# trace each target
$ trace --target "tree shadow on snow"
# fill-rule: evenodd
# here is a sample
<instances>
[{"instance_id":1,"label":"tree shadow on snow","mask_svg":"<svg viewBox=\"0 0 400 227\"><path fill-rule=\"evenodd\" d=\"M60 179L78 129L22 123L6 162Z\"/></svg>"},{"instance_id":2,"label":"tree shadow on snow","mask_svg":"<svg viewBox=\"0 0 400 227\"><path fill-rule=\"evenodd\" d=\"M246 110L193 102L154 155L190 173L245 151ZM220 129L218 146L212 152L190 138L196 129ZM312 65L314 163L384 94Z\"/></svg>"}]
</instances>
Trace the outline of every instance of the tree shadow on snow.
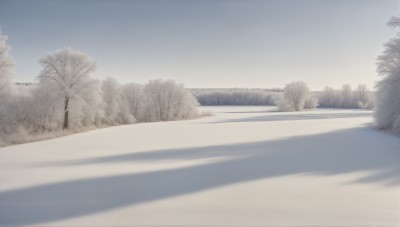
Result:
<instances>
[{"instance_id":1,"label":"tree shadow on snow","mask_svg":"<svg viewBox=\"0 0 400 227\"><path fill-rule=\"evenodd\" d=\"M364 111L358 111L360 112L342 113L321 113L321 112L313 114L304 113L298 114L269 114L258 116L243 118L225 120L214 122L209 122L212 123L218 123L241 122L248 122L271 121L282 121L303 120L307 120L330 119L347 118L366 117L371 117L373 113Z\"/></svg>"},{"instance_id":2,"label":"tree shadow on snow","mask_svg":"<svg viewBox=\"0 0 400 227\"><path fill-rule=\"evenodd\" d=\"M278 112L277 109L267 109L267 108L263 110L255 110L251 111L253 110L241 111L224 111L220 113L230 113L234 114L239 113L246 113L250 114L257 113L263 113Z\"/></svg>"},{"instance_id":3,"label":"tree shadow on snow","mask_svg":"<svg viewBox=\"0 0 400 227\"><path fill-rule=\"evenodd\" d=\"M102 177L61 182L8 191L0 193L0 225L9 226L31 225L92 214L112 209L174 197L234 184L275 177L285 176L294 174L331 175L350 173L361 171L370 171L369 175L349 183L377 183L389 187L400 185L400 143L394 138L366 127L315 135L295 137L278 140L226 145L141 152L62 163L73 168L77 165L104 164L113 164L123 162L144 162L171 161L220 157L222 161L187 167L149 172Z\"/></svg>"}]
</instances>

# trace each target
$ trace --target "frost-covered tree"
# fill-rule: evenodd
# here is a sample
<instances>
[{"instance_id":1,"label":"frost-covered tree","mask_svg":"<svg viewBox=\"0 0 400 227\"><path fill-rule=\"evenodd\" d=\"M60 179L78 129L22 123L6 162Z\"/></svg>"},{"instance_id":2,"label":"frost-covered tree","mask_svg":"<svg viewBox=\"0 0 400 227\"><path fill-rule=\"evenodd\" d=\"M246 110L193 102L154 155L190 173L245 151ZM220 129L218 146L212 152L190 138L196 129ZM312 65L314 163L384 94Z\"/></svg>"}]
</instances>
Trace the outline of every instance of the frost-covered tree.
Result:
<instances>
[{"instance_id":1,"label":"frost-covered tree","mask_svg":"<svg viewBox=\"0 0 400 227\"><path fill-rule=\"evenodd\" d=\"M318 95L319 105L322 107L338 107L339 103L339 96L338 92L331 87L325 87L323 91Z\"/></svg>"},{"instance_id":2,"label":"frost-covered tree","mask_svg":"<svg viewBox=\"0 0 400 227\"><path fill-rule=\"evenodd\" d=\"M2 144L1 140L4 140L3 136L7 134L7 130L14 125L12 121L13 117L9 110L8 105L9 107L13 85L12 84L12 77L15 63L10 53L11 47L7 45L7 37L0 33L0 147Z\"/></svg>"},{"instance_id":3,"label":"frost-covered tree","mask_svg":"<svg viewBox=\"0 0 400 227\"><path fill-rule=\"evenodd\" d=\"M387 25L391 27L396 28L400 26L400 17L396 16L392 16L387 24Z\"/></svg>"},{"instance_id":4,"label":"frost-covered tree","mask_svg":"<svg viewBox=\"0 0 400 227\"><path fill-rule=\"evenodd\" d=\"M99 80L92 79L89 87L80 92L80 96L71 100L70 107L70 112L72 121L70 121L71 126L76 128L97 126L101 124L104 117L104 112L102 107L102 101L101 84Z\"/></svg>"},{"instance_id":5,"label":"frost-covered tree","mask_svg":"<svg viewBox=\"0 0 400 227\"><path fill-rule=\"evenodd\" d=\"M378 128L383 129L392 129L400 132L400 69L397 69L390 74L385 76L382 80L378 82L377 87L376 95L377 97L376 101L375 116L375 121Z\"/></svg>"},{"instance_id":6,"label":"frost-covered tree","mask_svg":"<svg viewBox=\"0 0 400 227\"><path fill-rule=\"evenodd\" d=\"M7 37L3 35L0 32L0 105L4 102L6 98L10 93L12 85L12 76L15 64L13 59L11 55L10 54L11 47L7 45L6 40L7 42Z\"/></svg>"},{"instance_id":7,"label":"frost-covered tree","mask_svg":"<svg viewBox=\"0 0 400 227\"><path fill-rule=\"evenodd\" d=\"M358 85L355 91L354 92L354 97L356 106L361 109L368 109L373 108L374 104L374 100L372 95L371 94L371 90L370 92L366 85Z\"/></svg>"},{"instance_id":8,"label":"frost-covered tree","mask_svg":"<svg viewBox=\"0 0 400 227\"><path fill-rule=\"evenodd\" d=\"M126 112L127 110L129 114L139 121L145 121L146 119L145 114L146 99L144 91L144 87L142 84L132 83L128 83L123 86L121 94L121 104Z\"/></svg>"},{"instance_id":9,"label":"frost-covered tree","mask_svg":"<svg viewBox=\"0 0 400 227\"><path fill-rule=\"evenodd\" d=\"M278 101L278 108L282 111L300 111L304 109L305 102L310 96L310 91L306 83L301 81L297 81L289 83L285 86L284 91L282 98Z\"/></svg>"},{"instance_id":10,"label":"frost-covered tree","mask_svg":"<svg viewBox=\"0 0 400 227\"><path fill-rule=\"evenodd\" d=\"M346 84L342 86L342 88L340 96L342 99L342 106L345 108L350 108L355 105L354 101L353 92L351 85Z\"/></svg>"},{"instance_id":11,"label":"frost-covered tree","mask_svg":"<svg viewBox=\"0 0 400 227\"><path fill-rule=\"evenodd\" d=\"M84 53L69 49L62 49L62 50L49 54L40 60L39 62L42 66L42 71L38 77L40 86L48 86L61 97L61 101L64 107L63 129L67 129L69 126L69 114L71 110L71 106L77 105L77 103L84 104L89 106L93 103L90 102L94 97L91 91L95 90L98 84L96 80L92 79L89 75L96 69L96 62ZM75 103L71 102L79 101Z\"/></svg>"},{"instance_id":12,"label":"frost-covered tree","mask_svg":"<svg viewBox=\"0 0 400 227\"><path fill-rule=\"evenodd\" d=\"M116 124L120 109L120 96L122 84L121 86L116 79L108 77L102 83L102 87L101 85L102 90L104 106L104 112L105 118L108 124Z\"/></svg>"},{"instance_id":13,"label":"frost-covered tree","mask_svg":"<svg viewBox=\"0 0 400 227\"><path fill-rule=\"evenodd\" d=\"M172 80L162 80L158 79L149 81L145 86L145 93L147 101L147 106L146 110L149 115L147 120L154 121L166 121L173 120L186 119L194 117L198 115L198 108L197 110L198 103L190 91L184 88L183 84L178 84Z\"/></svg>"},{"instance_id":14,"label":"frost-covered tree","mask_svg":"<svg viewBox=\"0 0 400 227\"><path fill-rule=\"evenodd\" d=\"M356 89L353 91L350 85L343 85L341 89L334 89L330 87L326 87L324 90L317 94L318 102L320 107L331 108L345 108L366 109L371 109L374 107L375 101L374 97L374 93L368 89L366 85L358 85Z\"/></svg>"},{"instance_id":15,"label":"frost-covered tree","mask_svg":"<svg viewBox=\"0 0 400 227\"><path fill-rule=\"evenodd\" d=\"M377 70L382 78L378 83L376 87L377 88L376 95L375 121L378 128L392 130L396 132L400 132L400 39L399 34L397 36L385 44L385 48L382 54L377 59ZM388 24L394 27L399 27L400 17L392 17Z\"/></svg>"},{"instance_id":16,"label":"frost-covered tree","mask_svg":"<svg viewBox=\"0 0 400 227\"><path fill-rule=\"evenodd\" d=\"M380 75L385 76L390 74L400 67L400 38L396 37L388 41L384 46L384 50L382 54L377 58L377 70L379 74Z\"/></svg>"},{"instance_id":17,"label":"frost-covered tree","mask_svg":"<svg viewBox=\"0 0 400 227\"><path fill-rule=\"evenodd\" d=\"M102 89L104 109L104 113L105 123L111 125L124 124L133 123L137 120L134 116L134 111L131 111L131 107L132 105L136 106L136 100L131 100L129 94L126 89L127 85L121 85L116 79L112 78L106 78L102 83ZM142 99L144 98L140 97Z\"/></svg>"}]
</instances>

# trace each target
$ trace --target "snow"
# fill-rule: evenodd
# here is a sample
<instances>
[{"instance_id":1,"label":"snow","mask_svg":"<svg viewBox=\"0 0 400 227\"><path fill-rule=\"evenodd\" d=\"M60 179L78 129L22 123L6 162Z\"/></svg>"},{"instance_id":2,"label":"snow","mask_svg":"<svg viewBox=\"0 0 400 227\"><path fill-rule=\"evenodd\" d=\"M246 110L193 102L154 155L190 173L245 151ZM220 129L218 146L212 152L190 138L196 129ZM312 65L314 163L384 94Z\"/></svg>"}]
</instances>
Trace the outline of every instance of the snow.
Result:
<instances>
[{"instance_id":1,"label":"snow","mask_svg":"<svg viewBox=\"0 0 400 227\"><path fill-rule=\"evenodd\" d=\"M0 149L0 226L204 226L400 226L400 139L371 128L372 111L360 110L322 110L290 113L274 112L272 107L202 107L202 110L212 111L215 116L185 121L145 123L112 127L49 140L7 147Z\"/></svg>"}]
</instances>

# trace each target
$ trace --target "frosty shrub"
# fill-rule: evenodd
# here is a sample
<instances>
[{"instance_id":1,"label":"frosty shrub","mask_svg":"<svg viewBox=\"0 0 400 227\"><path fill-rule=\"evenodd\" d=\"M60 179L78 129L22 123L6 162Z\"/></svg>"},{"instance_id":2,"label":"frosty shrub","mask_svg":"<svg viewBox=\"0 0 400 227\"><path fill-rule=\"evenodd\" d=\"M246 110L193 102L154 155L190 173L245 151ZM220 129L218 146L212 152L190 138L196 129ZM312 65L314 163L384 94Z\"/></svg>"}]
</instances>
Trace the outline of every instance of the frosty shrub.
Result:
<instances>
[{"instance_id":1,"label":"frosty shrub","mask_svg":"<svg viewBox=\"0 0 400 227\"><path fill-rule=\"evenodd\" d=\"M128 89L129 85L121 85L116 79L108 77L102 83L102 88L104 111L104 123L107 125L113 125L134 123L136 120L135 116L136 112L131 111L131 106L135 104L136 100L133 99L132 100Z\"/></svg>"},{"instance_id":2,"label":"frosty shrub","mask_svg":"<svg viewBox=\"0 0 400 227\"><path fill-rule=\"evenodd\" d=\"M366 85L358 85L357 89L354 92L354 96L356 103L357 108L362 109L373 109L375 105L375 94L371 91L368 89Z\"/></svg>"},{"instance_id":3,"label":"frosty shrub","mask_svg":"<svg viewBox=\"0 0 400 227\"><path fill-rule=\"evenodd\" d=\"M286 100L283 96L283 95L279 98L278 98L276 102L275 102L277 107L279 111L286 112L288 112L295 111L294 107L287 101L289 100Z\"/></svg>"},{"instance_id":4,"label":"frosty shrub","mask_svg":"<svg viewBox=\"0 0 400 227\"><path fill-rule=\"evenodd\" d=\"M316 97L313 96L309 97L309 98L305 100L304 105L304 109L316 109L319 104L318 103L318 99Z\"/></svg>"},{"instance_id":5,"label":"frosty shrub","mask_svg":"<svg viewBox=\"0 0 400 227\"><path fill-rule=\"evenodd\" d=\"M279 110L282 111L301 111L304 109L306 100L309 99L311 94L309 89L305 82L300 81L296 81L290 83L285 86L284 91L282 96L278 101L277 105Z\"/></svg>"},{"instance_id":6,"label":"frosty shrub","mask_svg":"<svg viewBox=\"0 0 400 227\"><path fill-rule=\"evenodd\" d=\"M146 120L149 121L164 121L185 119L192 118L198 116L198 102L189 90L185 89L182 84L178 84L173 80L159 80L152 80L147 83L144 88L147 102L146 103L146 110L149 114Z\"/></svg>"}]
</instances>

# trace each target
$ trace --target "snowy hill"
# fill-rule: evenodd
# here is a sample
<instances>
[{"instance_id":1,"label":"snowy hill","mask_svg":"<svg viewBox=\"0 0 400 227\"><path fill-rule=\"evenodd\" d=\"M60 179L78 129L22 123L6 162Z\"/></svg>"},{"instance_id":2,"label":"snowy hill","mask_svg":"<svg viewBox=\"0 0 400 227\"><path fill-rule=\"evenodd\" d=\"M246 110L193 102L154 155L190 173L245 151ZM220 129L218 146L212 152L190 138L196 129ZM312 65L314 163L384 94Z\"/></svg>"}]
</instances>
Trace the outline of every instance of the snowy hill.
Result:
<instances>
[{"instance_id":1,"label":"snowy hill","mask_svg":"<svg viewBox=\"0 0 400 227\"><path fill-rule=\"evenodd\" d=\"M214 112L215 116L185 121L147 123L112 127L34 143L12 146L0 149L0 226L166 226L378 226L400 226L400 140L371 128L371 111L359 110L325 110L291 113L269 112L269 107L201 107Z\"/></svg>"}]
</instances>

